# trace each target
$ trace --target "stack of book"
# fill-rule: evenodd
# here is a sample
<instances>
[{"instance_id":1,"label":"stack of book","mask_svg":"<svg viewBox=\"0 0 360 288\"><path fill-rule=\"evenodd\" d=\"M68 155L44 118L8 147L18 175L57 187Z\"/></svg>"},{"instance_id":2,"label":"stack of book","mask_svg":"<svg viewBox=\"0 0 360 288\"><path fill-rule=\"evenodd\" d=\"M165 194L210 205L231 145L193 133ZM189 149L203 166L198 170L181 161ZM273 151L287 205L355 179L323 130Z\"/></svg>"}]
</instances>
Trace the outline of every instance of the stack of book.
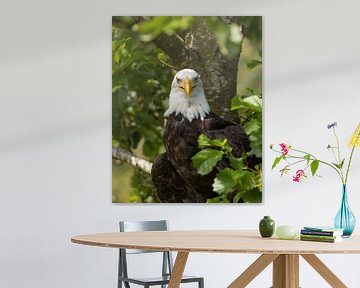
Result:
<instances>
[{"instance_id":1,"label":"stack of book","mask_svg":"<svg viewBox=\"0 0 360 288\"><path fill-rule=\"evenodd\" d=\"M341 241L342 241L343 229L339 228L320 226L316 226L314 227L303 227L300 234L300 239L303 241L311 241L322 242L335 243Z\"/></svg>"}]
</instances>

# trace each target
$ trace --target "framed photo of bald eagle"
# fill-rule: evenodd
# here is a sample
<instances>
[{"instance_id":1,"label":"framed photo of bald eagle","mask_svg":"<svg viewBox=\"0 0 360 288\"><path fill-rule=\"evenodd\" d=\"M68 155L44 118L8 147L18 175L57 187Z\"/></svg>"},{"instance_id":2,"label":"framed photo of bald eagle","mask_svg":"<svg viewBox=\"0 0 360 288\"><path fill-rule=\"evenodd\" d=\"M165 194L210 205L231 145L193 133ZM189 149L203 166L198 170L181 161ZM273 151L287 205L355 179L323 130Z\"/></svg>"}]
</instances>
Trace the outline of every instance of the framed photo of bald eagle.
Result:
<instances>
[{"instance_id":1,"label":"framed photo of bald eagle","mask_svg":"<svg viewBox=\"0 0 360 288\"><path fill-rule=\"evenodd\" d=\"M255 16L113 16L112 23L112 202L120 203L262 203L262 17Z\"/></svg>"}]
</instances>

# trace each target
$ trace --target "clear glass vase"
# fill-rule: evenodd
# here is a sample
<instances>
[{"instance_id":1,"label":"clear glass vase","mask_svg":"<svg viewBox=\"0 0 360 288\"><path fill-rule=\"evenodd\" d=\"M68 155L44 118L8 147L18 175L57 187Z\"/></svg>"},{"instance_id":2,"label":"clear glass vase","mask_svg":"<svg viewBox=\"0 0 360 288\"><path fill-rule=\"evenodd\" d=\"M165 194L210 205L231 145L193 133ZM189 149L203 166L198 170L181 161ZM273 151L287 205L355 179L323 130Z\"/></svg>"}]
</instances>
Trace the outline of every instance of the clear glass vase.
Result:
<instances>
[{"instance_id":1,"label":"clear glass vase","mask_svg":"<svg viewBox=\"0 0 360 288\"><path fill-rule=\"evenodd\" d=\"M335 218L334 223L335 227L344 229L343 233L343 237L350 237L353 232L355 227L356 221L355 217L350 208L348 202L347 192L347 188L346 185L343 185L342 190L342 199L340 208Z\"/></svg>"}]
</instances>

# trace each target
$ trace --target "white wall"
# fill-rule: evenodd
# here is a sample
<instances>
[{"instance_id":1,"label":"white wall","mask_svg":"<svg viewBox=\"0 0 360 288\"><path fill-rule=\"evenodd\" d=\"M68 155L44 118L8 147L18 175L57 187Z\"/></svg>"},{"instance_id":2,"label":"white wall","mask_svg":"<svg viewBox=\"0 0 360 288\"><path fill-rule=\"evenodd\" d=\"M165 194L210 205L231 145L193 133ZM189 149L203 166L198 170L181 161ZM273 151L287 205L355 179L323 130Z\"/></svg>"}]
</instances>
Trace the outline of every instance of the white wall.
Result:
<instances>
[{"instance_id":1,"label":"white wall","mask_svg":"<svg viewBox=\"0 0 360 288\"><path fill-rule=\"evenodd\" d=\"M170 219L173 229L217 229L256 228L259 220L264 215L272 215L278 224L291 224L299 227L305 224L331 224L340 203L340 182L329 170L321 170L322 178L296 184L269 171L274 154L268 150L269 143L288 141L327 157L326 145L333 139L325 127L328 122L337 121L344 148L359 118L360 97L360 39L358 35L360 1L349 1L280 1L217 1L218 5L197 1L104 1L47 1L43 0L25 1L1 1L0 18L0 257L0 287L18 288L53 287L116 287L116 250L79 246L70 243L70 236L78 234L117 230L117 220L122 219ZM187 14L262 15L264 20L264 80L265 110L264 119L265 153L264 180L265 200L262 205L243 206L231 205L111 205L111 15ZM186 272L206 276L206 288L224 288L257 256L192 254ZM360 287L360 278L355 273L359 255L321 256L350 287ZM360 186L358 177L360 170L360 152L357 151L349 184L350 202L355 214L360 218ZM301 287L328 287L303 261L301 267ZM269 287L271 272L268 268L250 287Z\"/></svg>"}]
</instances>

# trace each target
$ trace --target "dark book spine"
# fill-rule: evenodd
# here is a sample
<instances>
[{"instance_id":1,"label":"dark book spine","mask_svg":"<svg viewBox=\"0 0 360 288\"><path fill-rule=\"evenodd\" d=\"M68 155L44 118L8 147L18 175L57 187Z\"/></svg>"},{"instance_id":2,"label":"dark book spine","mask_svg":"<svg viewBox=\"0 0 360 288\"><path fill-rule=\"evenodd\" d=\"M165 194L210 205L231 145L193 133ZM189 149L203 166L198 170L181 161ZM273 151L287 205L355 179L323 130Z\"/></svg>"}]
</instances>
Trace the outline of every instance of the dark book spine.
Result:
<instances>
[{"instance_id":1,"label":"dark book spine","mask_svg":"<svg viewBox=\"0 0 360 288\"><path fill-rule=\"evenodd\" d=\"M318 238L317 238L301 237L301 239L300 237L301 241L308 241L321 242L334 243L336 242L335 239Z\"/></svg>"},{"instance_id":2,"label":"dark book spine","mask_svg":"<svg viewBox=\"0 0 360 288\"><path fill-rule=\"evenodd\" d=\"M307 235L311 235L326 236L334 236L334 232L330 231L320 231L310 230L306 230L302 229L301 232L301 234Z\"/></svg>"}]
</instances>

